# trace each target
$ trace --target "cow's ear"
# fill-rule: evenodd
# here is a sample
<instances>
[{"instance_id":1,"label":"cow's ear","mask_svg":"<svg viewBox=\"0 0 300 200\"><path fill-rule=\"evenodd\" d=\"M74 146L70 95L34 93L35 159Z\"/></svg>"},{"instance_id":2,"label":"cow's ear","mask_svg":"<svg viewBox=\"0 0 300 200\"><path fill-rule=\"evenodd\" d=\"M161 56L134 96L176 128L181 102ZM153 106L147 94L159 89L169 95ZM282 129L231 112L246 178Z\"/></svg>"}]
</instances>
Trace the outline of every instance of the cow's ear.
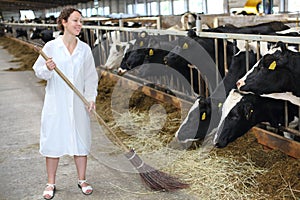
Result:
<instances>
[{"instance_id":1,"label":"cow's ear","mask_svg":"<svg viewBox=\"0 0 300 200\"><path fill-rule=\"evenodd\" d=\"M116 50L119 52L121 50L121 46L120 45L116 45Z\"/></svg>"},{"instance_id":2,"label":"cow's ear","mask_svg":"<svg viewBox=\"0 0 300 200\"><path fill-rule=\"evenodd\" d=\"M276 61L274 61L269 65L268 69L271 70L275 70L277 63L276 65Z\"/></svg>"},{"instance_id":3,"label":"cow's ear","mask_svg":"<svg viewBox=\"0 0 300 200\"><path fill-rule=\"evenodd\" d=\"M140 47L143 47L144 45L144 43L142 39L139 44Z\"/></svg>"},{"instance_id":4,"label":"cow's ear","mask_svg":"<svg viewBox=\"0 0 300 200\"><path fill-rule=\"evenodd\" d=\"M206 112L203 112L201 115L201 121L207 120L206 119Z\"/></svg>"},{"instance_id":5,"label":"cow's ear","mask_svg":"<svg viewBox=\"0 0 300 200\"><path fill-rule=\"evenodd\" d=\"M154 54L154 53L153 49L150 49L149 52L149 56L153 56Z\"/></svg>"},{"instance_id":6,"label":"cow's ear","mask_svg":"<svg viewBox=\"0 0 300 200\"><path fill-rule=\"evenodd\" d=\"M246 120L250 120L250 118L251 118L254 111L253 106L250 104L246 104L244 107L244 112Z\"/></svg>"},{"instance_id":7,"label":"cow's ear","mask_svg":"<svg viewBox=\"0 0 300 200\"><path fill-rule=\"evenodd\" d=\"M182 45L182 49L188 49L189 47L188 43L186 42Z\"/></svg>"}]
</instances>

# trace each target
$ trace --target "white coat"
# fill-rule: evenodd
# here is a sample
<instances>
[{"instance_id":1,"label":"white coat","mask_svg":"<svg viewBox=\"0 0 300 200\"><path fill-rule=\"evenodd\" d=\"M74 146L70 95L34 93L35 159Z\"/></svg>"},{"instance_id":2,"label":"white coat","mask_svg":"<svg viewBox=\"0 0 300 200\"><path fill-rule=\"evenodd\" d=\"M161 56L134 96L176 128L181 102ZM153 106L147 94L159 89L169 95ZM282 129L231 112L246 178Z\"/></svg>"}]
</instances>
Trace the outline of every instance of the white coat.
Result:
<instances>
[{"instance_id":1,"label":"white coat","mask_svg":"<svg viewBox=\"0 0 300 200\"><path fill-rule=\"evenodd\" d=\"M33 68L37 77L48 81L45 90L45 96L41 119L40 144L40 152L43 156L52 157L59 157L65 155L88 155L90 151L91 141L91 134L89 114L83 102L54 70L49 71L46 65L43 57L39 56L34 65ZM77 45L71 55L62 41L62 35L56 39L49 42L44 45L43 50L47 56L52 58L56 65L75 86L88 101L95 101L97 96L98 76L90 47L85 43L81 41L77 38Z\"/></svg>"}]
</instances>

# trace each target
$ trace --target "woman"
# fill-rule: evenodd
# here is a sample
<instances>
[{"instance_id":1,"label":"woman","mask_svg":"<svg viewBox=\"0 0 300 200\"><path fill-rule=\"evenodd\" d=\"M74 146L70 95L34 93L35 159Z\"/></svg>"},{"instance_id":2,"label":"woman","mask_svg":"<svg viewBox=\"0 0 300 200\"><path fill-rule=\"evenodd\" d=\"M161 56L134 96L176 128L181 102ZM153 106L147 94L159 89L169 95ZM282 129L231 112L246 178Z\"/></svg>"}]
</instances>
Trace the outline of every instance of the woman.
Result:
<instances>
[{"instance_id":1,"label":"woman","mask_svg":"<svg viewBox=\"0 0 300 200\"><path fill-rule=\"evenodd\" d=\"M91 135L89 113L92 109L95 109L95 102L97 94L98 76L96 71L93 56L90 47L76 37L80 33L82 26L82 16L79 10L72 8L64 8L57 19L58 27L64 34L45 44L43 50L50 58L45 61L40 55L33 66L36 76L39 78L47 80L47 83L44 104L41 119L40 152L46 159L46 168L48 177L48 181L43 196L46 199L53 199L56 190L55 181L56 171L58 166L59 158L64 155L69 155L74 156L78 177L78 186L84 194L88 195L92 193L93 189L86 180L87 155L89 154L91 142ZM72 91L54 69L56 65L84 96L90 103L87 109L77 95Z\"/></svg>"}]
</instances>

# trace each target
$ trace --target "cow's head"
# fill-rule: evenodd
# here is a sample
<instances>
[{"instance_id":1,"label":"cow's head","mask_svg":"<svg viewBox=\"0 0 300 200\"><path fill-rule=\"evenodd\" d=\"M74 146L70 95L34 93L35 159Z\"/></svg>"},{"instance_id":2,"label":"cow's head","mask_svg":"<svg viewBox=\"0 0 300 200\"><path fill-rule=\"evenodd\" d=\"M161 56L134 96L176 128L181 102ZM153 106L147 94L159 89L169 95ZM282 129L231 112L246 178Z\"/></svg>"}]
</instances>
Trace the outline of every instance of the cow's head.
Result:
<instances>
[{"instance_id":1,"label":"cow's head","mask_svg":"<svg viewBox=\"0 0 300 200\"><path fill-rule=\"evenodd\" d=\"M189 111L188 115L187 116L177 131L175 135L175 136L179 142L183 143L187 143L187 142L200 140L205 138L205 137L210 130L210 128L214 128L215 127L213 123L216 121L219 121L219 112L218 112L221 105L220 103L217 103L213 100L209 98L199 97L195 102ZM214 118L213 122L211 120L212 115L214 115L217 114Z\"/></svg>"},{"instance_id":2,"label":"cow's head","mask_svg":"<svg viewBox=\"0 0 300 200\"><path fill-rule=\"evenodd\" d=\"M192 60L190 59L189 59L192 55L193 54L192 49L195 44L195 41L188 37L178 38L178 45L177 45L165 56L164 60L167 65L176 69L176 68L181 69L188 66L188 64L192 64L187 60Z\"/></svg>"},{"instance_id":3,"label":"cow's head","mask_svg":"<svg viewBox=\"0 0 300 200\"><path fill-rule=\"evenodd\" d=\"M272 53L267 53L245 76L237 82L237 88L242 91L250 92L261 95L262 94L266 94L280 92L284 92L288 91L292 84L291 82L293 74L290 70L290 60L288 51L283 43L279 43L275 47L271 49Z\"/></svg>"},{"instance_id":4,"label":"cow's head","mask_svg":"<svg viewBox=\"0 0 300 200\"><path fill-rule=\"evenodd\" d=\"M243 135L249 130L256 124L256 119L255 115L256 111L255 106L256 98L260 98L250 94L245 96L229 111L229 112L224 118L222 115L222 120L219 125L218 130L215 136L213 141L214 145L218 148L222 148L227 146L229 143L234 141L239 137Z\"/></svg>"},{"instance_id":5,"label":"cow's head","mask_svg":"<svg viewBox=\"0 0 300 200\"><path fill-rule=\"evenodd\" d=\"M124 55L124 51L126 47L127 44L123 43L113 43L111 46L109 54L109 57L108 57L106 62L104 66L107 69L114 69L120 66L122 59Z\"/></svg>"}]
</instances>

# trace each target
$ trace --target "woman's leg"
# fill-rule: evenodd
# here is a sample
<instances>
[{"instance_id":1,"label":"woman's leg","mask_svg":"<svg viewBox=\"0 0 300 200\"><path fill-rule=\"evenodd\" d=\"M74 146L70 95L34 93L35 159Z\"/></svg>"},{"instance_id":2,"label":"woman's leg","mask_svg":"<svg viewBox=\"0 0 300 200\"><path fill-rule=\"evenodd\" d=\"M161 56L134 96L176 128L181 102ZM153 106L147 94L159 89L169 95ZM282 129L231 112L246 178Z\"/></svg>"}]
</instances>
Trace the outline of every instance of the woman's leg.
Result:
<instances>
[{"instance_id":1,"label":"woman's leg","mask_svg":"<svg viewBox=\"0 0 300 200\"><path fill-rule=\"evenodd\" d=\"M44 191L43 196L45 199L49 199L53 198L54 194L55 186L55 180L57 168L58 166L59 158L54 158L46 157L46 168L47 172L48 180L47 186Z\"/></svg>"},{"instance_id":2,"label":"woman's leg","mask_svg":"<svg viewBox=\"0 0 300 200\"><path fill-rule=\"evenodd\" d=\"M86 180L86 176L87 160L87 156L74 156L74 160L76 165L78 176L78 180ZM83 187L85 187L89 186L89 184L85 182L84 182L79 186ZM92 191L92 189L89 189L85 192L87 193L91 193Z\"/></svg>"},{"instance_id":3,"label":"woman's leg","mask_svg":"<svg viewBox=\"0 0 300 200\"><path fill-rule=\"evenodd\" d=\"M86 172L87 160L87 156L74 156L74 160L76 165L78 175L78 179L81 180L85 180L86 178Z\"/></svg>"},{"instance_id":4,"label":"woman's leg","mask_svg":"<svg viewBox=\"0 0 300 200\"><path fill-rule=\"evenodd\" d=\"M48 178L48 183L53 184L55 184L55 180L57 168L58 166L59 158L54 158L46 157L46 166Z\"/></svg>"}]
</instances>

